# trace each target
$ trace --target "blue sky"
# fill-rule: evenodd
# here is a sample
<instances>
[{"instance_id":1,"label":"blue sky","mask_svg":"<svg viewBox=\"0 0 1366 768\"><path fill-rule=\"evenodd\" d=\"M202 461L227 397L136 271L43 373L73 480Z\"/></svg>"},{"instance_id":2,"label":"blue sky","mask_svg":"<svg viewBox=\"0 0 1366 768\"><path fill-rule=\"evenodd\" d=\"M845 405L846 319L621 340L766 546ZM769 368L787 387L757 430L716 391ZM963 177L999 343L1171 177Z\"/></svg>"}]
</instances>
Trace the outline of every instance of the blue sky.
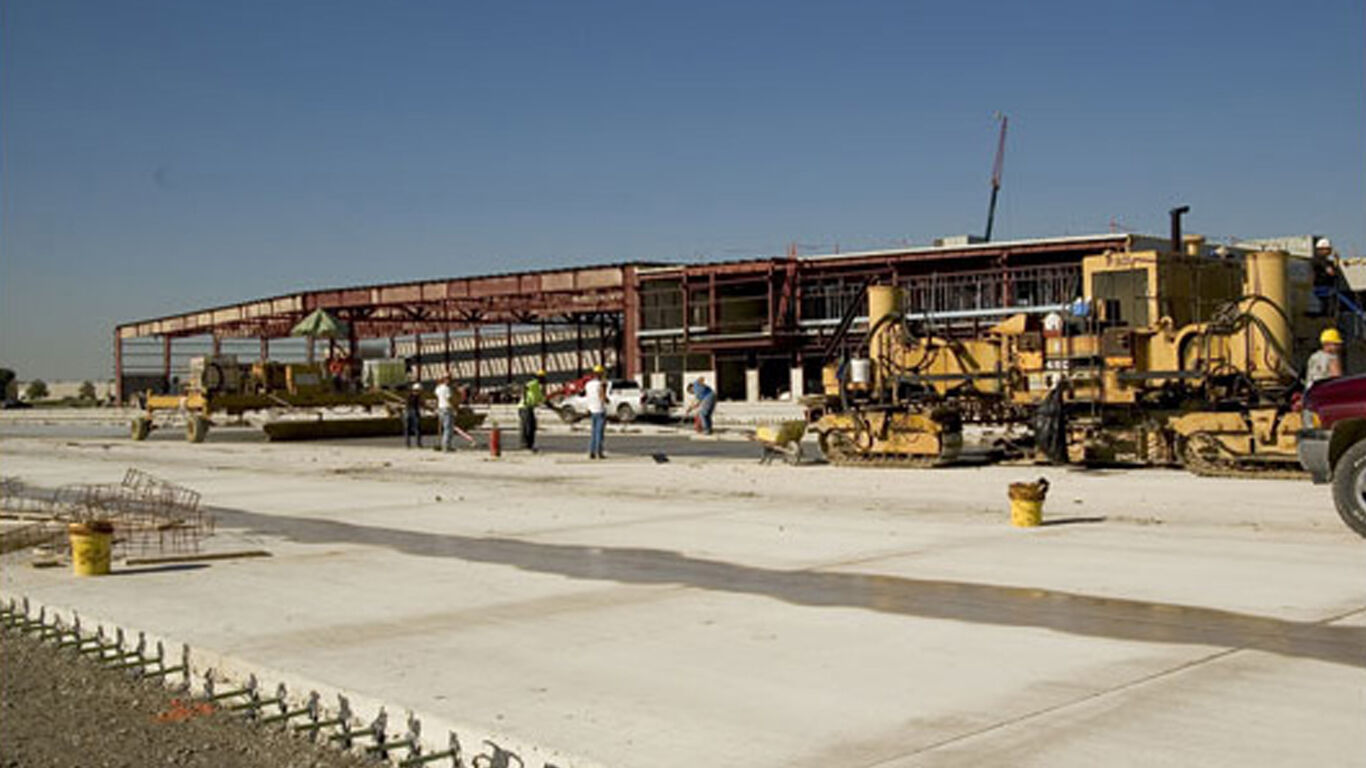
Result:
<instances>
[{"instance_id":1,"label":"blue sky","mask_svg":"<svg viewBox=\"0 0 1366 768\"><path fill-rule=\"evenodd\" d=\"M114 323L305 288L611 261L728 258L781 253L788 242L848 250L982 230L998 110L1011 118L996 235L1005 238L1105 232L1113 220L1130 230L1165 233L1167 208L1191 204L1187 228L1217 238L1322 232L1348 253L1366 251L1366 2L773 2L257 2L0 0L0 365L45 378L109 376Z\"/></svg>"}]
</instances>

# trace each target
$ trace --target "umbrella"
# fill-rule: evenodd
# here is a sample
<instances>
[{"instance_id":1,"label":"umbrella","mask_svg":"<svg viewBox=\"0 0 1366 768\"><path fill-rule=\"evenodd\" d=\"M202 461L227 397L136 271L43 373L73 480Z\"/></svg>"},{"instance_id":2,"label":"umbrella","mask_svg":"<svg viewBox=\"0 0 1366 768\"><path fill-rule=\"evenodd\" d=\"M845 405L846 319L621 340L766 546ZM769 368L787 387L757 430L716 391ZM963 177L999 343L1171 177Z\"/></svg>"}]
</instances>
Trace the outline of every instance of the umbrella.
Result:
<instances>
[{"instance_id":1,"label":"umbrella","mask_svg":"<svg viewBox=\"0 0 1366 768\"><path fill-rule=\"evenodd\" d=\"M344 338L348 335L346 324L337 320L322 308L318 308L311 313L293 327L290 333L291 336L299 336L315 338L329 338L333 339Z\"/></svg>"}]
</instances>

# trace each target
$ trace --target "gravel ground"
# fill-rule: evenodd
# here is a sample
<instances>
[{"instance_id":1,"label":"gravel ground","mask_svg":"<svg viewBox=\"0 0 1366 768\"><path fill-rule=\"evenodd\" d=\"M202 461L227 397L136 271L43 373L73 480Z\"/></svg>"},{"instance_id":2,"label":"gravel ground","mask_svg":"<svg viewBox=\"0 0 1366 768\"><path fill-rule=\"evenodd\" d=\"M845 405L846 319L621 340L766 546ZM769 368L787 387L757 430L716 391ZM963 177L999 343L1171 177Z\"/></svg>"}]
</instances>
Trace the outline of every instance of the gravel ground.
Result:
<instances>
[{"instance_id":1,"label":"gravel ground","mask_svg":"<svg viewBox=\"0 0 1366 768\"><path fill-rule=\"evenodd\" d=\"M375 763L291 736L277 728L256 726L183 697L167 688L101 668L89 660L9 632L0 632L0 767L88 766L106 768L143 766L337 768L375 767Z\"/></svg>"}]
</instances>

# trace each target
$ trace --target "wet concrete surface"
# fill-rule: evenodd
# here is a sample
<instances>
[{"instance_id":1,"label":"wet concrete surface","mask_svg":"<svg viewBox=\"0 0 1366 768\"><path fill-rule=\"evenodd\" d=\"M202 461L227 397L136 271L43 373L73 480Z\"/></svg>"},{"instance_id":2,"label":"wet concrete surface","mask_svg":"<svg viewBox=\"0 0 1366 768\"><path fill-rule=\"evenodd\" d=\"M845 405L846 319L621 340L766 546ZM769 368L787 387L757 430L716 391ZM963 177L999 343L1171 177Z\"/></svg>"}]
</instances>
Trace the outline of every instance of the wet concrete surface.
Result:
<instances>
[{"instance_id":1,"label":"wet concrete surface","mask_svg":"<svg viewBox=\"0 0 1366 768\"><path fill-rule=\"evenodd\" d=\"M1003 626L1040 628L1074 635L1121 640L1255 650L1366 669L1366 627L1332 625L1344 615L1315 622L1301 622L1191 606L1102 597L1043 589L841 572L771 569L689 556L670 550L549 544L496 537L487 538L404 530L290 516L266 515L235 509L213 508L221 524L309 544L363 544L421 557L452 558L586 580L599 580L636 585L668 585L717 592L761 596L800 606L850 608L904 616Z\"/></svg>"}]
</instances>

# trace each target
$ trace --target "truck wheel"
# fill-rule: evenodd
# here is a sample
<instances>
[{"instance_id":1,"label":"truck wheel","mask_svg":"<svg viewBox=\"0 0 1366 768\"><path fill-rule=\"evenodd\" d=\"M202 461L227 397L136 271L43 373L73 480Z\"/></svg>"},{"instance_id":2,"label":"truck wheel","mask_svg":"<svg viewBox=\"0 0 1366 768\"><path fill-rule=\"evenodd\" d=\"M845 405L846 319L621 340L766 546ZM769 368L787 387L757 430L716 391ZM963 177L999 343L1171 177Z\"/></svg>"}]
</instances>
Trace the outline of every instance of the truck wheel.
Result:
<instances>
[{"instance_id":1,"label":"truck wheel","mask_svg":"<svg viewBox=\"0 0 1366 768\"><path fill-rule=\"evenodd\" d=\"M633 422L636 417L634 409L629 405L624 403L619 405L616 411L617 421L624 423Z\"/></svg>"},{"instance_id":2,"label":"truck wheel","mask_svg":"<svg viewBox=\"0 0 1366 768\"><path fill-rule=\"evenodd\" d=\"M199 443L203 442L209 429L209 424L208 419L202 416L193 415L188 418L186 426L186 438L188 442L195 443Z\"/></svg>"},{"instance_id":3,"label":"truck wheel","mask_svg":"<svg viewBox=\"0 0 1366 768\"><path fill-rule=\"evenodd\" d=\"M568 405L565 405L558 409L557 413L563 422L567 424L572 424L578 421L580 417L573 407Z\"/></svg>"},{"instance_id":4,"label":"truck wheel","mask_svg":"<svg viewBox=\"0 0 1366 768\"><path fill-rule=\"evenodd\" d=\"M135 441L141 441L146 440L150 432L151 422L145 417L135 417L130 424L130 436Z\"/></svg>"},{"instance_id":5,"label":"truck wheel","mask_svg":"<svg viewBox=\"0 0 1366 768\"><path fill-rule=\"evenodd\" d=\"M1333 493L1335 505L1340 516L1347 526L1359 535L1366 538L1366 440L1359 440L1344 452L1334 466Z\"/></svg>"}]
</instances>

